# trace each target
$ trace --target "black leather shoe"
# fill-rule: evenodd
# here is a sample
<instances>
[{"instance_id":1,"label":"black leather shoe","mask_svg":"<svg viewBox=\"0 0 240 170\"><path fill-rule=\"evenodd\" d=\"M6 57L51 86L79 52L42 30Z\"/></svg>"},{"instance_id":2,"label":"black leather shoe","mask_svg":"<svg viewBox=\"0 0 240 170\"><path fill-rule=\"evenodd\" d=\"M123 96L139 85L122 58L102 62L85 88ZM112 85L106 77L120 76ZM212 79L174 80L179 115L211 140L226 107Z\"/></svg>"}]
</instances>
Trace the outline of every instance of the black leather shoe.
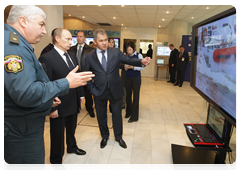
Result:
<instances>
[{"instance_id":1,"label":"black leather shoe","mask_svg":"<svg viewBox=\"0 0 240 170\"><path fill-rule=\"evenodd\" d=\"M107 144L108 139L102 139L102 140L100 144L100 148L104 148Z\"/></svg>"},{"instance_id":2,"label":"black leather shoe","mask_svg":"<svg viewBox=\"0 0 240 170\"><path fill-rule=\"evenodd\" d=\"M53 168L56 170L66 170L66 169L62 164L60 165L59 165Z\"/></svg>"},{"instance_id":3,"label":"black leather shoe","mask_svg":"<svg viewBox=\"0 0 240 170\"><path fill-rule=\"evenodd\" d=\"M86 153L87 152L81 149L77 148L76 150L72 152L67 152L70 153L75 153L77 155L85 155Z\"/></svg>"},{"instance_id":4,"label":"black leather shoe","mask_svg":"<svg viewBox=\"0 0 240 170\"><path fill-rule=\"evenodd\" d=\"M125 144L124 140L120 139L121 140L116 140L119 144L121 147L126 149L127 147L126 142Z\"/></svg>"},{"instance_id":5,"label":"black leather shoe","mask_svg":"<svg viewBox=\"0 0 240 170\"><path fill-rule=\"evenodd\" d=\"M92 111L90 112L89 113L90 117L94 118L95 116L94 112Z\"/></svg>"},{"instance_id":6,"label":"black leather shoe","mask_svg":"<svg viewBox=\"0 0 240 170\"><path fill-rule=\"evenodd\" d=\"M182 87L181 83L179 86L180 87Z\"/></svg>"},{"instance_id":7,"label":"black leather shoe","mask_svg":"<svg viewBox=\"0 0 240 170\"><path fill-rule=\"evenodd\" d=\"M176 83L172 86L177 86L180 85Z\"/></svg>"},{"instance_id":8,"label":"black leather shoe","mask_svg":"<svg viewBox=\"0 0 240 170\"><path fill-rule=\"evenodd\" d=\"M137 120L133 121L135 120L130 120L129 118L128 123L137 122Z\"/></svg>"},{"instance_id":9,"label":"black leather shoe","mask_svg":"<svg viewBox=\"0 0 240 170\"><path fill-rule=\"evenodd\" d=\"M125 115L125 118L129 118L131 116L129 115L130 116Z\"/></svg>"},{"instance_id":10,"label":"black leather shoe","mask_svg":"<svg viewBox=\"0 0 240 170\"><path fill-rule=\"evenodd\" d=\"M172 81L167 81L167 83L172 83Z\"/></svg>"}]
</instances>

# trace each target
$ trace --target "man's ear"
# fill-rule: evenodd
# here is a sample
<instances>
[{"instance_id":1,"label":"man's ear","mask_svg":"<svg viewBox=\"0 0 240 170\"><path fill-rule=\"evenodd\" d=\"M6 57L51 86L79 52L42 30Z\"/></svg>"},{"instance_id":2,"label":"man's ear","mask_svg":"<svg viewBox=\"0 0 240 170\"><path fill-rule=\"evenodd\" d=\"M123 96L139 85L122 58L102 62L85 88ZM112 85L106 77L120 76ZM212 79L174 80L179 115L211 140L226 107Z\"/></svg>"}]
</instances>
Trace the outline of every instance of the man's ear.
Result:
<instances>
[{"instance_id":1,"label":"man's ear","mask_svg":"<svg viewBox=\"0 0 240 170\"><path fill-rule=\"evenodd\" d=\"M55 41L58 42L59 42L60 38L57 34L55 37Z\"/></svg>"},{"instance_id":2,"label":"man's ear","mask_svg":"<svg viewBox=\"0 0 240 170\"><path fill-rule=\"evenodd\" d=\"M20 16L18 20L20 24L23 28L26 28L28 24L28 20L23 16Z\"/></svg>"},{"instance_id":3,"label":"man's ear","mask_svg":"<svg viewBox=\"0 0 240 170\"><path fill-rule=\"evenodd\" d=\"M94 40L94 44L97 45L96 42L95 38Z\"/></svg>"}]
</instances>

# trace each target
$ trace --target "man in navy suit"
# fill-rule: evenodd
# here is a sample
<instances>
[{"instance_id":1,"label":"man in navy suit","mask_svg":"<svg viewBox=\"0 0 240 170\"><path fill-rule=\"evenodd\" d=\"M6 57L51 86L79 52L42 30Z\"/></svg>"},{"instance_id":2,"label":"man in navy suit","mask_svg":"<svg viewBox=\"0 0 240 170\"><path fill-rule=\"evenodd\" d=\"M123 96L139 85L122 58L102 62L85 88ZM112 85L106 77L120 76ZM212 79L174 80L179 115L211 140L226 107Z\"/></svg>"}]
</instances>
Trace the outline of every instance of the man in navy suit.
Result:
<instances>
[{"instance_id":1,"label":"man in navy suit","mask_svg":"<svg viewBox=\"0 0 240 170\"><path fill-rule=\"evenodd\" d=\"M107 144L107 141L109 137L109 130L107 124L107 102L109 99L111 106L113 127L115 139L123 149L128 147L122 138L122 133L123 129L122 124L122 113L121 115L122 107L122 97L124 96L124 92L121 79L119 75L119 68L120 62L135 66L149 65L150 61L150 57L146 57L142 60L138 59L132 59L123 54L118 48L114 48L108 47L108 38L106 33L103 29L99 29L94 31L94 42L97 47L96 49L86 54L85 69L91 71L95 74L95 78L87 83L87 85L91 93L94 96L95 106L97 114L97 118L102 139L100 144L100 148L104 148Z\"/></svg>"},{"instance_id":2,"label":"man in navy suit","mask_svg":"<svg viewBox=\"0 0 240 170\"><path fill-rule=\"evenodd\" d=\"M184 46L181 45L179 50L181 51L178 53L177 64L177 80L175 84L173 85L176 86L182 87L183 82L186 68L189 61L189 57L188 53L184 51Z\"/></svg>"},{"instance_id":3,"label":"man in navy suit","mask_svg":"<svg viewBox=\"0 0 240 170\"><path fill-rule=\"evenodd\" d=\"M81 106L80 102L83 103L84 99L84 94L83 87L77 87L79 88L69 89L69 93L63 96L60 96L61 104L53 108L52 109L50 115L50 133L51 139L50 162L53 164L61 164L64 151L64 130L66 126L66 135L67 153L74 153L78 155L85 155L86 153L85 151L78 148L76 144L76 140L74 135L77 123L77 115ZM67 30L62 28L59 28L54 31L53 38L54 48L50 51L41 56L39 59L40 62L45 64L46 68L46 72L51 82L52 81L65 77L70 71L74 69L78 69L75 54L71 52L66 51L70 49L72 42L72 37L71 33Z\"/></svg>"}]
</instances>

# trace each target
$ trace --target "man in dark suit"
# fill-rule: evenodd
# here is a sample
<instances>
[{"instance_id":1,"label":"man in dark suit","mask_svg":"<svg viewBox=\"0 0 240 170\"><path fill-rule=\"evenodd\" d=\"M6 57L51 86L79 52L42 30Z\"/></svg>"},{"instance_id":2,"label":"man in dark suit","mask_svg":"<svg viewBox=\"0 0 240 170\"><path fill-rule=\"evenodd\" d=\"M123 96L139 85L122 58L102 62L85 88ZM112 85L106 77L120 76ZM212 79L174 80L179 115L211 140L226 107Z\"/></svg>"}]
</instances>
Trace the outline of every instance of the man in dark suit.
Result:
<instances>
[{"instance_id":1,"label":"man in dark suit","mask_svg":"<svg viewBox=\"0 0 240 170\"><path fill-rule=\"evenodd\" d=\"M54 46L52 42L51 44L50 42L42 51L40 55L41 56L46 53L52 50ZM51 39L53 43L53 36L54 31L58 28L56 28L52 30L51 35Z\"/></svg>"},{"instance_id":2,"label":"man in dark suit","mask_svg":"<svg viewBox=\"0 0 240 170\"><path fill-rule=\"evenodd\" d=\"M175 83L176 68L178 55L178 51L176 48L175 49L173 44L170 44L169 47L171 51L169 59L169 67L170 81L166 81L169 83Z\"/></svg>"},{"instance_id":3,"label":"man in dark suit","mask_svg":"<svg viewBox=\"0 0 240 170\"><path fill-rule=\"evenodd\" d=\"M183 82L186 68L189 61L189 57L188 53L184 51L184 46L181 45L180 48L180 52L178 54L179 58L178 56L177 63L177 81L174 85L174 86L178 86L179 84L179 87L182 87Z\"/></svg>"},{"instance_id":4,"label":"man in dark suit","mask_svg":"<svg viewBox=\"0 0 240 170\"><path fill-rule=\"evenodd\" d=\"M111 106L113 127L115 139L123 149L128 147L122 138L122 133L123 129L122 124L122 113L121 115L122 107L122 98L124 94L122 83L121 79L119 75L119 68L120 62L136 66L149 65L151 59L148 56L141 60L139 59L132 59L123 54L118 48L108 48L108 38L106 33L103 29L99 29L94 31L94 42L97 48L86 55L85 70L91 70L95 75L94 81L88 81L87 85L94 97L95 105L99 127L102 138L102 140L100 144L100 148L104 148L107 144L107 141L109 137L109 130L107 124L107 102L109 99Z\"/></svg>"},{"instance_id":5,"label":"man in dark suit","mask_svg":"<svg viewBox=\"0 0 240 170\"><path fill-rule=\"evenodd\" d=\"M56 107L52 108L50 115L50 131L51 139L50 162L53 164L62 164L62 157L64 153L64 130L66 126L66 135L67 153L74 153L78 155L85 155L86 153L85 151L78 148L76 144L76 140L74 136L77 122L77 115L79 112L80 106L80 102L84 101L83 95L84 93L82 87L78 87L80 88L70 89L68 94L59 97L62 103ZM45 64L46 68L46 72L48 76L51 81L59 79L65 77L72 70L73 70L77 63L74 53L68 52L67 54L67 50L71 47L72 42L72 38L71 34L67 29L59 28L54 31L53 42L55 47L50 51L39 58L40 62Z\"/></svg>"},{"instance_id":6,"label":"man in dark suit","mask_svg":"<svg viewBox=\"0 0 240 170\"><path fill-rule=\"evenodd\" d=\"M74 46L71 47L69 51L73 52L76 56L77 62L78 60L79 69L80 71L84 71L85 69L85 54L93 50L95 48L90 47L85 43L86 37L86 33L83 31L79 31L77 35L77 41L78 43ZM92 95L87 87L88 86L83 86L84 91L85 95L85 105L86 109L91 117L95 117L95 116L93 108L93 102Z\"/></svg>"}]
</instances>

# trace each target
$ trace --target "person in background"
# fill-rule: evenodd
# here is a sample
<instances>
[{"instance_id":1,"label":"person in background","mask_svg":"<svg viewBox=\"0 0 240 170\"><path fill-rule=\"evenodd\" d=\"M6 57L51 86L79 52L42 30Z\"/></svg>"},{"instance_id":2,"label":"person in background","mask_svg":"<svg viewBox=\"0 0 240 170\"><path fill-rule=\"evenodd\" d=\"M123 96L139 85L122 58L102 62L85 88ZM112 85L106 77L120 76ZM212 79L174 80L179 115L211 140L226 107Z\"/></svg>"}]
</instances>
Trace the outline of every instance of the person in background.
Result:
<instances>
[{"instance_id":1,"label":"person in background","mask_svg":"<svg viewBox=\"0 0 240 170\"><path fill-rule=\"evenodd\" d=\"M96 47L96 45L92 42L94 41L90 41L89 43L89 47L91 47L95 49Z\"/></svg>"},{"instance_id":2,"label":"person in background","mask_svg":"<svg viewBox=\"0 0 240 170\"><path fill-rule=\"evenodd\" d=\"M112 110L112 116L113 128L115 139L119 144L123 148L128 148L122 137L123 132L121 108L122 104L122 98L124 94L122 83L121 79L119 75L119 68L120 62L127 63L133 65L142 66L142 64L149 65L151 60L148 56L141 60L134 58L130 58L123 54L118 48L114 48L108 47L108 39L106 31L102 29L98 29L94 31L94 43L96 44L97 48L86 55L86 61L85 70L91 70L95 75L94 81L89 81L87 85L94 97L96 111L97 113L97 118L102 139L100 143L100 148L104 148L107 144L109 136L109 130L107 124L107 102L110 101Z\"/></svg>"},{"instance_id":3,"label":"person in background","mask_svg":"<svg viewBox=\"0 0 240 170\"><path fill-rule=\"evenodd\" d=\"M152 60L152 55L153 51L152 48L152 44L149 44L148 47L149 48L147 52L146 56L151 58Z\"/></svg>"},{"instance_id":4,"label":"person in background","mask_svg":"<svg viewBox=\"0 0 240 170\"><path fill-rule=\"evenodd\" d=\"M51 51L53 48L54 47L53 42L53 37L54 31L58 28L56 28L52 30L51 34L51 38L52 42L47 45L42 51L40 55L41 56L49 51Z\"/></svg>"},{"instance_id":5,"label":"person in background","mask_svg":"<svg viewBox=\"0 0 240 170\"><path fill-rule=\"evenodd\" d=\"M83 31L79 31L77 34L77 41L78 43L74 46L71 47L69 51L73 52L75 55L78 62L80 72L85 70L85 54L95 49L89 46L85 43L86 37L86 33ZM93 107L93 100L92 95L87 87L88 86L83 86L84 91L85 95L85 105L86 109L88 112L90 116L90 117L94 118L95 116L94 110Z\"/></svg>"},{"instance_id":6,"label":"person in background","mask_svg":"<svg viewBox=\"0 0 240 170\"><path fill-rule=\"evenodd\" d=\"M183 82L185 74L185 72L187 65L189 61L189 57L188 53L184 51L184 47L182 44L180 47L180 52L178 53L177 64L177 82L173 85L176 86L182 87Z\"/></svg>"},{"instance_id":7,"label":"person in background","mask_svg":"<svg viewBox=\"0 0 240 170\"><path fill-rule=\"evenodd\" d=\"M38 7L31 5L12 5L6 24L4 24L4 159L9 164L43 164L45 159L44 138L43 140L45 116L49 115L51 108L61 103L57 97L68 93L70 89L85 85L87 81L91 80L94 75L90 72L76 73L79 67L77 67L63 78L54 81L50 81L47 76L40 63L35 56L33 47L29 44L37 44L46 33L45 24L46 15L43 10Z\"/></svg>"},{"instance_id":8,"label":"person in background","mask_svg":"<svg viewBox=\"0 0 240 170\"><path fill-rule=\"evenodd\" d=\"M170 80L166 82L171 83L175 84L173 83L175 83L176 72L176 68L178 56L178 51L175 47L174 49L174 45L172 44L170 44L169 47L171 51L169 59L169 68Z\"/></svg>"},{"instance_id":9,"label":"person in background","mask_svg":"<svg viewBox=\"0 0 240 170\"><path fill-rule=\"evenodd\" d=\"M126 80L125 84L126 88L126 103L127 105L126 110L126 114L125 118L129 118L128 122L130 123L138 121L139 115L139 97L141 82L141 72L139 72L145 68L143 67L137 67L129 65L125 65L125 69L127 70L126 76ZM143 59L143 56L135 51L134 45L135 44L131 41L127 43L126 47L127 53L129 58L132 58ZM133 94L133 100L132 97L132 92Z\"/></svg>"},{"instance_id":10,"label":"person in background","mask_svg":"<svg viewBox=\"0 0 240 170\"><path fill-rule=\"evenodd\" d=\"M76 144L75 133L76 128L77 124L77 116L81 107L81 105L84 101L84 94L83 87L77 87L79 88L70 89L68 94L59 97L62 102L60 105L51 109L50 118L50 135L51 139L50 156L50 162L53 164L62 164L62 158L64 154L65 149L64 144L64 132L66 126L66 135L67 153L74 153L78 155L84 155L87 153L83 150L78 148ZM64 77L78 64L74 53L66 51L70 49L72 42L72 35L67 29L59 28L54 31L53 38L54 48L50 52L46 53L39 58L40 62L45 64L48 76L51 81Z\"/></svg>"}]
</instances>

